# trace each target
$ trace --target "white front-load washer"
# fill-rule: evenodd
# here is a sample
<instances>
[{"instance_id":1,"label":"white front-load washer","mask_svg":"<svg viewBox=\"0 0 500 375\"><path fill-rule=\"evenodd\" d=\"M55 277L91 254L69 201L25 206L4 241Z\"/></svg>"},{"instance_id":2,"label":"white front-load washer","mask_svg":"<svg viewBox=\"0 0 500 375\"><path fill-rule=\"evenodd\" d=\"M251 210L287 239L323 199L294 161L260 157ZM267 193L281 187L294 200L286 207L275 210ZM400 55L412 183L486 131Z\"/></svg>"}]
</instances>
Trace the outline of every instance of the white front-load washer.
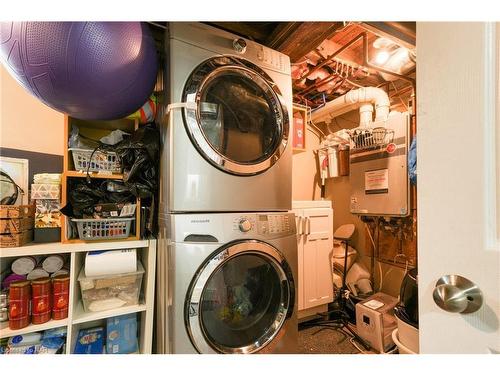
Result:
<instances>
[{"instance_id":1,"label":"white front-load washer","mask_svg":"<svg viewBox=\"0 0 500 375\"><path fill-rule=\"evenodd\" d=\"M208 214L182 214L168 215L167 235L171 240L159 240L157 304L157 353L297 353L298 327L296 312L297 246L294 213L212 213Z\"/></svg>"},{"instance_id":2,"label":"white front-load washer","mask_svg":"<svg viewBox=\"0 0 500 375\"><path fill-rule=\"evenodd\" d=\"M160 202L160 212L233 212L286 211L291 209L291 187L292 147L289 137L292 112L292 93L289 57L254 42L201 23L169 23L166 70L169 111L162 118L163 151L161 165L163 175Z\"/></svg>"}]
</instances>

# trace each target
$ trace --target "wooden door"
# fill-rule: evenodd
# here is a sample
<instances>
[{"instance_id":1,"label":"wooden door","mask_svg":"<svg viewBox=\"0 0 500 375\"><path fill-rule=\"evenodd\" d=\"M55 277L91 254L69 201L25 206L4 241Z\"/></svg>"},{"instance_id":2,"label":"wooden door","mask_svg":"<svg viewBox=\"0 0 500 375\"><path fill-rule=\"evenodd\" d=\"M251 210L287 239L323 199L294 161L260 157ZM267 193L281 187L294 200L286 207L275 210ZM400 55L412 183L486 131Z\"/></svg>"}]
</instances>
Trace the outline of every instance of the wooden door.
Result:
<instances>
[{"instance_id":1,"label":"wooden door","mask_svg":"<svg viewBox=\"0 0 500 375\"><path fill-rule=\"evenodd\" d=\"M499 269L500 262L500 145L498 80L499 74L498 62L500 27L492 23L424 23L417 23L418 60L417 67L418 139L418 205L419 221L418 244L419 328L421 353L494 353L500 351L499 321L500 301ZM446 275L456 275L466 278L479 287L483 300L478 311L465 313L463 309L479 300L478 296L471 296L451 282L436 287L439 279ZM440 300L447 303L447 311L437 306Z\"/></svg>"}]
</instances>

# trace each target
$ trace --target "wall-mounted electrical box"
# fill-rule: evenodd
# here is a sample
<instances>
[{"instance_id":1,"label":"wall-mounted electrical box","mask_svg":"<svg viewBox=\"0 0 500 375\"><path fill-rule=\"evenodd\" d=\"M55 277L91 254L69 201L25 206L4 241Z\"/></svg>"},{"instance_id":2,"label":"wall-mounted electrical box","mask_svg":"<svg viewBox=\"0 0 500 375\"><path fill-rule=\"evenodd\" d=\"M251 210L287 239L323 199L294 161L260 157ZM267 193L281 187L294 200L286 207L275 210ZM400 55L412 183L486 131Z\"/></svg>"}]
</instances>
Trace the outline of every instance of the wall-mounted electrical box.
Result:
<instances>
[{"instance_id":1,"label":"wall-mounted electrical box","mask_svg":"<svg viewBox=\"0 0 500 375\"><path fill-rule=\"evenodd\" d=\"M408 171L407 162L409 143L409 132L410 118L409 113L391 112L386 122L375 123L370 127L384 127L391 135L387 145L368 148L361 148L351 147L350 158L350 181L351 185L350 206L351 213L368 216L396 216L401 217L408 216L410 212Z\"/></svg>"}]
</instances>

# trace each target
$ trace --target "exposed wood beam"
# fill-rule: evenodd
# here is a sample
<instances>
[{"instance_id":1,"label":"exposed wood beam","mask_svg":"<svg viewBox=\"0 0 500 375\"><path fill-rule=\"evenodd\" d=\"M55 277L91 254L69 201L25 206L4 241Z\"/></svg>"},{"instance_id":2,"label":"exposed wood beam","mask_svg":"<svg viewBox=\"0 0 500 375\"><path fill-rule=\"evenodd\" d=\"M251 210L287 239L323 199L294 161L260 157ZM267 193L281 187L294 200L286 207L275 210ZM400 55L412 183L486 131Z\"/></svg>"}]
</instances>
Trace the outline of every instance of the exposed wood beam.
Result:
<instances>
[{"instance_id":1,"label":"exposed wood beam","mask_svg":"<svg viewBox=\"0 0 500 375\"><path fill-rule=\"evenodd\" d=\"M256 41L260 43L263 43L275 27L277 23L271 22L207 22L207 24L211 25L242 36Z\"/></svg>"},{"instance_id":2,"label":"exposed wood beam","mask_svg":"<svg viewBox=\"0 0 500 375\"><path fill-rule=\"evenodd\" d=\"M291 34L299 28L301 23L299 22L283 22L278 24L278 25L273 31L267 38L265 42L266 46L267 46L273 49L277 48L285 42L287 38L289 38Z\"/></svg>"},{"instance_id":3,"label":"exposed wood beam","mask_svg":"<svg viewBox=\"0 0 500 375\"><path fill-rule=\"evenodd\" d=\"M303 22L296 26L297 22L293 22L294 25L283 26L283 29L279 30L275 30L276 34L273 32L275 40L269 40L273 42L274 48L290 56L291 62L295 62L316 48L326 39L330 38L337 30L343 26L343 22Z\"/></svg>"}]
</instances>

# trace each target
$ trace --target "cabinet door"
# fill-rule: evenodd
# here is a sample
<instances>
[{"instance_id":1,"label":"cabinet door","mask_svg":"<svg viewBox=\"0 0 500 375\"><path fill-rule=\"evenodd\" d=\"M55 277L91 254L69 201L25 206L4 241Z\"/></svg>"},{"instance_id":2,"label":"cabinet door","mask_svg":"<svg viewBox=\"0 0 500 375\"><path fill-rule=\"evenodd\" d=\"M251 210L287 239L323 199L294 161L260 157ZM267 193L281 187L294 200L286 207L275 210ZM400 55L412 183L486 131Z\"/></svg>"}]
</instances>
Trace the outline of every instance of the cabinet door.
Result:
<instances>
[{"instance_id":1,"label":"cabinet door","mask_svg":"<svg viewBox=\"0 0 500 375\"><path fill-rule=\"evenodd\" d=\"M331 259L333 244L332 233L333 229L332 214L332 210L327 208L322 208L318 209L305 209L303 217L304 223L303 258L303 275L302 279L304 298L303 308L306 309L325 304L333 301L333 291L332 276Z\"/></svg>"},{"instance_id":2,"label":"cabinet door","mask_svg":"<svg viewBox=\"0 0 500 375\"><path fill-rule=\"evenodd\" d=\"M298 294L297 298L298 310L304 310L304 282L303 284L304 276L304 264L303 260L304 250L303 246L304 240L304 209L295 209L291 211L295 214L296 225L297 231L297 247L298 269L298 276L297 284Z\"/></svg>"}]
</instances>

